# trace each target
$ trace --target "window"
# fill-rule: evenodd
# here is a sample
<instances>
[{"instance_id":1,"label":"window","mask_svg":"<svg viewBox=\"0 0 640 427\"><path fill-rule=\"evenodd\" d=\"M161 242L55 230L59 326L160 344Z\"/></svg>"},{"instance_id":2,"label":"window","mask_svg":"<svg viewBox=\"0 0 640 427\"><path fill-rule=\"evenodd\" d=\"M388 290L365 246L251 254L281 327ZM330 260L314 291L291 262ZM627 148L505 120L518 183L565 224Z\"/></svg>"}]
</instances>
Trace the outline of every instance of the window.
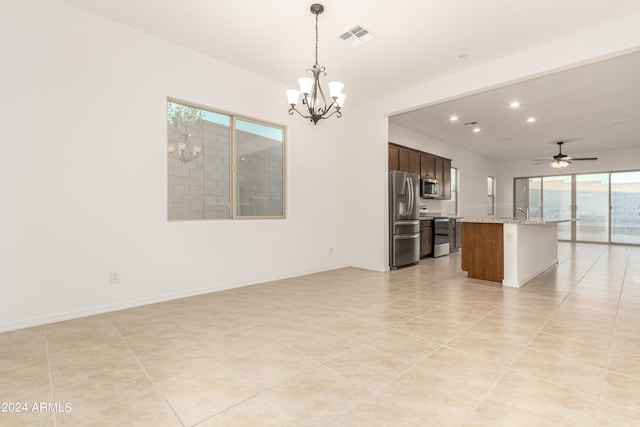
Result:
<instances>
[{"instance_id":1,"label":"window","mask_svg":"<svg viewBox=\"0 0 640 427\"><path fill-rule=\"evenodd\" d=\"M284 218L284 127L278 126L169 100L167 120L168 132L168 217L169 221L249 218Z\"/></svg>"},{"instance_id":2,"label":"window","mask_svg":"<svg viewBox=\"0 0 640 427\"><path fill-rule=\"evenodd\" d=\"M487 180L487 184L488 206L488 215L494 215L495 213L495 178L488 175Z\"/></svg>"},{"instance_id":3,"label":"window","mask_svg":"<svg viewBox=\"0 0 640 427\"><path fill-rule=\"evenodd\" d=\"M459 181L458 170L457 168L451 167L451 199L447 201L447 215L452 216L458 216L458 191L459 187L458 182Z\"/></svg>"}]
</instances>

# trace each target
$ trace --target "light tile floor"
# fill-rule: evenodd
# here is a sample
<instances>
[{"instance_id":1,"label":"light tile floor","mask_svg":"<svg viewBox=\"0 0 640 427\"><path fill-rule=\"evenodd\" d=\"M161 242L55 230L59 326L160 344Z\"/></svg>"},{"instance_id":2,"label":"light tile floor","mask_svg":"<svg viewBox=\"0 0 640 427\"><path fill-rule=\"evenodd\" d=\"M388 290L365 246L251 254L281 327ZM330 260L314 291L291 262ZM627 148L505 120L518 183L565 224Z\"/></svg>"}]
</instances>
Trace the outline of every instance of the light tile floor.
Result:
<instances>
[{"instance_id":1,"label":"light tile floor","mask_svg":"<svg viewBox=\"0 0 640 427\"><path fill-rule=\"evenodd\" d=\"M467 279L460 269L460 254L422 261L420 265L384 273L348 268L0 334L0 425L5 426L422 426L640 426L640 247L559 243L561 263L520 289L504 288L492 283Z\"/></svg>"}]
</instances>

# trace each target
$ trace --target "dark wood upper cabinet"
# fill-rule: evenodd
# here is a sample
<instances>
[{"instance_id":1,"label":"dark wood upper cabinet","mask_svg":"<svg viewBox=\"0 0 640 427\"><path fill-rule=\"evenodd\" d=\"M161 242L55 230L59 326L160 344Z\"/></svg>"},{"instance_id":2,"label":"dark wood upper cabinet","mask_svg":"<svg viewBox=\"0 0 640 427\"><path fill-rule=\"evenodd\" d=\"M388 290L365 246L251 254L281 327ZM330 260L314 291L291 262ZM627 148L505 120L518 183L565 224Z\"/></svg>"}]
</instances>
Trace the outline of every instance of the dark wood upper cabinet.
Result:
<instances>
[{"instance_id":1,"label":"dark wood upper cabinet","mask_svg":"<svg viewBox=\"0 0 640 427\"><path fill-rule=\"evenodd\" d=\"M442 190L441 193L442 198L447 200L451 199L451 160L447 159L443 159L443 178L440 185Z\"/></svg>"},{"instance_id":2,"label":"dark wood upper cabinet","mask_svg":"<svg viewBox=\"0 0 640 427\"><path fill-rule=\"evenodd\" d=\"M441 188L443 183L444 177L444 159L440 157L436 157L435 160L435 179L439 181ZM442 188L440 191L441 195L442 193Z\"/></svg>"},{"instance_id":3,"label":"dark wood upper cabinet","mask_svg":"<svg viewBox=\"0 0 640 427\"><path fill-rule=\"evenodd\" d=\"M416 174L420 174L420 153L410 149L400 147L399 150L399 170Z\"/></svg>"},{"instance_id":4,"label":"dark wood upper cabinet","mask_svg":"<svg viewBox=\"0 0 640 427\"><path fill-rule=\"evenodd\" d=\"M421 165L420 162L420 152L406 147L389 144L389 170L396 170L413 173L420 175L421 171L420 170Z\"/></svg>"},{"instance_id":5,"label":"dark wood upper cabinet","mask_svg":"<svg viewBox=\"0 0 640 427\"><path fill-rule=\"evenodd\" d=\"M390 143L388 144L388 162L389 170L397 170L417 174L424 178L425 177L437 179L440 184L440 199L451 199L451 160L409 148Z\"/></svg>"},{"instance_id":6,"label":"dark wood upper cabinet","mask_svg":"<svg viewBox=\"0 0 640 427\"><path fill-rule=\"evenodd\" d=\"M421 156L421 171L420 176L435 179L435 166L436 156L426 153L421 153L420 158Z\"/></svg>"},{"instance_id":7,"label":"dark wood upper cabinet","mask_svg":"<svg viewBox=\"0 0 640 427\"><path fill-rule=\"evenodd\" d=\"M409 152L409 163L408 172L420 175L420 166L421 168L420 159L420 152L419 152L411 150Z\"/></svg>"},{"instance_id":8,"label":"dark wood upper cabinet","mask_svg":"<svg viewBox=\"0 0 640 427\"><path fill-rule=\"evenodd\" d=\"M388 169L391 170L399 170L399 149L396 145L389 144L388 153L389 158L388 161Z\"/></svg>"}]
</instances>

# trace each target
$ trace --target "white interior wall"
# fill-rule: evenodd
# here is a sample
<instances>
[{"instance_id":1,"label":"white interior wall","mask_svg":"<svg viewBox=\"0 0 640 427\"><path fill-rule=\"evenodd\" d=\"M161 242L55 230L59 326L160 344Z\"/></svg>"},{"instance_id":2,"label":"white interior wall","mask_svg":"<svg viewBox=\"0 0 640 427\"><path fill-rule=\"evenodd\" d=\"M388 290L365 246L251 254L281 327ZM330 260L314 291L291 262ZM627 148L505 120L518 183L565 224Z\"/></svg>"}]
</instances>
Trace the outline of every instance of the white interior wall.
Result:
<instances>
[{"instance_id":1,"label":"white interior wall","mask_svg":"<svg viewBox=\"0 0 640 427\"><path fill-rule=\"evenodd\" d=\"M3 3L0 18L0 54L4 60L0 72L1 112L5 152L0 161L0 197L3 207L0 211L0 278L3 294L0 300L0 331L184 296L345 266L346 258L338 232L337 176L326 171L338 170L336 132L287 115L284 86L228 64L204 56L60 2L45 0L25 2L16 0ZM266 121L287 125L287 220L260 220L167 222L166 97L173 97ZM109 285L109 272L120 272L121 284Z\"/></svg>"},{"instance_id":2,"label":"white interior wall","mask_svg":"<svg viewBox=\"0 0 640 427\"><path fill-rule=\"evenodd\" d=\"M640 170L640 136L636 136L638 148L621 150L606 150L590 153L580 153L569 151L574 157L598 157L598 161L581 161L573 162L569 167L561 169L555 169L546 164L533 166L531 160L524 160L504 162L499 163L500 177L497 191L500 202L498 208L498 217L513 217L513 179L517 177L564 175L568 174L595 173L618 171ZM550 156L555 153L552 149Z\"/></svg>"}]
</instances>

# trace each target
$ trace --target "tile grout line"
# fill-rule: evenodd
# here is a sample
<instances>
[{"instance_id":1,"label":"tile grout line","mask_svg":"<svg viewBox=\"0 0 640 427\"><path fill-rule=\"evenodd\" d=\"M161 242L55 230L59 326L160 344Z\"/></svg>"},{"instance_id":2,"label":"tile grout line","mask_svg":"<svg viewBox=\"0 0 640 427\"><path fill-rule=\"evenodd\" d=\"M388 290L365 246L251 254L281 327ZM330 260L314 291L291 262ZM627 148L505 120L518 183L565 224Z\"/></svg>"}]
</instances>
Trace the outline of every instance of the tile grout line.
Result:
<instances>
[{"instance_id":1,"label":"tile grout line","mask_svg":"<svg viewBox=\"0 0 640 427\"><path fill-rule=\"evenodd\" d=\"M135 360L138 365L143 371L145 375L152 385L153 389L160 395L180 424L184 427L186 426L171 404L166 398L159 388L155 381L151 378L149 374L140 361L137 355L133 351L126 340L122 335L120 331L113 321L114 320L110 319L111 324L117 332L118 335L129 351Z\"/></svg>"},{"instance_id":2,"label":"tile grout line","mask_svg":"<svg viewBox=\"0 0 640 427\"><path fill-rule=\"evenodd\" d=\"M45 346L47 358L47 364L49 380L49 384L51 400L53 402L54 397L53 386L53 379L51 369L51 361L49 349L49 341L47 331L47 326L45 326L43 331L44 335L45 342ZM54 427L58 426L57 420L57 416L56 411L53 411Z\"/></svg>"},{"instance_id":3,"label":"tile grout line","mask_svg":"<svg viewBox=\"0 0 640 427\"><path fill-rule=\"evenodd\" d=\"M512 367L514 363L518 360L544 328L547 323L553 318L553 314L557 313L557 308L561 306L577 285L578 281L572 289L555 308L550 317L546 318L545 322L541 325L533 336L526 345L522 346L522 350L518 354L506 368L503 373L499 376L482 398L477 405L467 416L462 424L463 425L469 422L473 415L491 395L491 394L497 385L505 376L510 369L512 369L517 372L523 372ZM543 381L547 381L551 383L562 387L571 389L572 388L560 385L542 378ZM505 304L503 303L490 312L485 317ZM591 268L591 266L584 275L582 275L580 280L584 277ZM512 298L516 296L515 294Z\"/></svg>"},{"instance_id":4,"label":"tile grout line","mask_svg":"<svg viewBox=\"0 0 640 427\"><path fill-rule=\"evenodd\" d=\"M613 339L618 321L620 311L620 307L622 299L622 295L624 287L624 280L626 276L629 263L630 251L626 249L627 254L626 258L625 267L625 271L622 278L622 284L618 298L618 302L616 310L616 314L612 330L611 335L612 336L607 359L607 364L605 368L604 379L602 384L601 389L596 420L596 427L599 423L602 411L603 401L605 401L605 395L606 383L609 373L609 368L613 351L613 345L614 347Z\"/></svg>"}]
</instances>

